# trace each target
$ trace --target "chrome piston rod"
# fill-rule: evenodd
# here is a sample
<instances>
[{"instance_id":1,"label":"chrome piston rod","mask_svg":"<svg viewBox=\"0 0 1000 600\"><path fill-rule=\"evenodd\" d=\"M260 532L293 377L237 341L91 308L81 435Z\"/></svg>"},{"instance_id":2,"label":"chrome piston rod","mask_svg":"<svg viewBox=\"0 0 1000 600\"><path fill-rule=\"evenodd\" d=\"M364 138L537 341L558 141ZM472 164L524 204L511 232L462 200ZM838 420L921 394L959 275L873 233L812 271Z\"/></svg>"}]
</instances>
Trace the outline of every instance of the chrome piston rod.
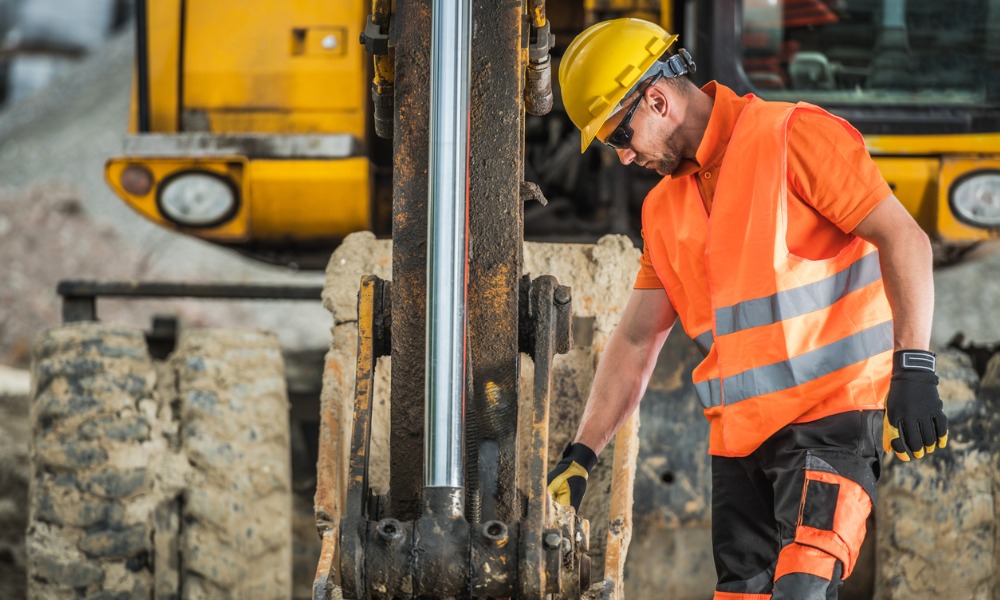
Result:
<instances>
[{"instance_id":1,"label":"chrome piston rod","mask_svg":"<svg viewBox=\"0 0 1000 600\"><path fill-rule=\"evenodd\" d=\"M471 0L433 0L432 7L430 85L428 270L426 354L424 488L455 488L459 494L463 484L465 358L466 351L468 228L468 189L471 16Z\"/></svg>"}]
</instances>

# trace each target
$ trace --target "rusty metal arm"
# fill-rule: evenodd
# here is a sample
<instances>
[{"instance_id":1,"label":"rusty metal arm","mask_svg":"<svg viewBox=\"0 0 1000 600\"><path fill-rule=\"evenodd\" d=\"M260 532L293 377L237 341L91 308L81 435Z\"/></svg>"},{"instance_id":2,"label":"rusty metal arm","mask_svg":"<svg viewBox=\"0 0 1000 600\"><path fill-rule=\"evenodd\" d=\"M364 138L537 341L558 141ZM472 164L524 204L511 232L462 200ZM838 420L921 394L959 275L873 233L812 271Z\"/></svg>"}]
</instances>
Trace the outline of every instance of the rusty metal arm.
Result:
<instances>
[{"instance_id":1,"label":"rusty metal arm","mask_svg":"<svg viewBox=\"0 0 1000 600\"><path fill-rule=\"evenodd\" d=\"M589 584L590 574L588 525L571 508L556 506L548 493L545 480L548 464L549 404L551 392L553 359L555 354L567 352L572 346L572 327L571 295L568 287L559 285L553 276L542 276L527 284L527 321L530 325L521 329L524 335L520 345L534 360L533 392L529 409L531 417L527 434L528 467L523 488L526 494L526 513L521 528L522 533L519 578L519 598L526 600L541 600L554 593L557 598L579 598L581 593Z\"/></svg>"},{"instance_id":2,"label":"rusty metal arm","mask_svg":"<svg viewBox=\"0 0 1000 600\"><path fill-rule=\"evenodd\" d=\"M390 284L371 274L362 278L358 304L358 338L354 412L348 480L346 486L341 480L339 443L342 427L330 410L324 410L321 416L321 427L315 508L318 528L322 539L321 555L313 585L313 600L325 600L335 584L334 567L340 555L348 558L362 556L357 550L363 542L365 532L356 527L351 531L342 532L342 517L353 515L367 516L369 456L370 447L375 366L378 357L388 354L388 333L384 321L384 304L389 295ZM340 568L340 576L348 578L340 584L356 587L364 585L355 575L362 572L355 563L352 568ZM343 522L366 524L365 518L351 521L348 516ZM343 548L338 548L339 541Z\"/></svg>"},{"instance_id":3,"label":"rusty metal arm","mask_svg":"<svg viewBox=\"0 0 1000 600\"><path fill-rule=\"evenodd\" d=\"M639 427L639 411L636 410L617 433L615 441L611 489L612 489L606 545L604 573L604 590L610 592L612 600L624 599L624 566L632 534L632 511L637 458L639 447L638 431Z\"/></svg>"},{"instance_id":4,"label":"rusty metal arm","mask_svg":"<svg viewBox=\"0 0 1000 600\"><path fill-rule=\"evenodd\" d=\"M526 485L529 492L526 516L518 522L488 521L479 525L463 518L459 505L461 498L448 487L425 487L422 515L411 522L384 517L369 506L367 476L375 359L388 345L379 332L380 298L387 297L387 284L371 276L363 279L359 303L358 356L354 420L347 496L338 532L328 515L324 522L322 558L314 585L314 600L327 600L337 575L345 598L386 598L517 597L526 600L543 600L553 593L556 600L577 599L589 583L588 526L569 508L554 506L546 490L548 403L551 387L553 354L567 351L571 345L571 310L569 290L547 275L524 287L528 315L522 323L523 342L536 362L534 395L531 405L531 462ZM329 480L321 479L317 503L319 515L336 512L336 496L328 488Z\"/></svg>"}]
</instances>

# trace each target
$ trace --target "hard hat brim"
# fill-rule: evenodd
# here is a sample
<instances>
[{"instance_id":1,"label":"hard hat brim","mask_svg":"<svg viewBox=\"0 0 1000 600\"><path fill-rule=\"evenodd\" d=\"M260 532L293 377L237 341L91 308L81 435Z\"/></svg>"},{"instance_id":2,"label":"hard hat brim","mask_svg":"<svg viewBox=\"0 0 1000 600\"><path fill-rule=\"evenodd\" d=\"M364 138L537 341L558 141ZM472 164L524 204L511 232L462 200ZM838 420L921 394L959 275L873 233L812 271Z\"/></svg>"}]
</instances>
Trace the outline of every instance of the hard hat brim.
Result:
<instances>
[{"instance_id":1,"label":"hard hat brim","mask_svg":"<svg viewBox=\"0 0 1000 600\"><path fill-rule=\"evenodd\" d=\"M618 106L617 102L604 111L599 116L594 118L585 128L581 130L581 154L584 153L596 137L597 133L610 117Z\"/></svg>"}]
</instances>

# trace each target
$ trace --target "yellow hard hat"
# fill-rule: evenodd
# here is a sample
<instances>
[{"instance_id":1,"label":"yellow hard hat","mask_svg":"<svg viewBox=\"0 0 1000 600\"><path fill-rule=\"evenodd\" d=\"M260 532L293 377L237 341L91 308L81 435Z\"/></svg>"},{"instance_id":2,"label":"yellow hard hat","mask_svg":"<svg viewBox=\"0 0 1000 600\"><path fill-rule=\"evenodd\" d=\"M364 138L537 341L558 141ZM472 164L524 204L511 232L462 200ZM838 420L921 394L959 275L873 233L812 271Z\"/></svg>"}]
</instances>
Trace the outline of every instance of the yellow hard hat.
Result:
<instances>
[{"instance_id":1,"label":"yellow hard hat","mask_svg":"<svg viewBox=\"0 0 1000 600\"><path fill-rule=\"evenodd\" d=\"M564 106L571 120L581 131L581 153L585 150L615 108L642 77L678 38L654 23L634 18L621 18L598 23L586 29L571 42L562 58L559 70L559 81Z\"/></svg>"}]
</instances>

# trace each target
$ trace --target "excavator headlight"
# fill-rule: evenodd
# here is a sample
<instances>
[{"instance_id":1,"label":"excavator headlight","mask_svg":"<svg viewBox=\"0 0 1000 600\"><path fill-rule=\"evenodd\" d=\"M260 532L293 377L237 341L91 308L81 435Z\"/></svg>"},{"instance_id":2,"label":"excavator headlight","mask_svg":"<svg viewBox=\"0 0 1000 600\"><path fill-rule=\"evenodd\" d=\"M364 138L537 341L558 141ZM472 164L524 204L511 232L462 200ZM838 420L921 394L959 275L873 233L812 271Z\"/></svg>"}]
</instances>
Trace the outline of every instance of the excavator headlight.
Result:
<instances>
[{"instance_id":1,"label":"excavator headlight","mask_svg":"<svg viewBox=\"0 0 1000 600\"><path fill-rule=\"evenodd\" d=\"M977 171L959 178L952 186L950 192L950 201L953 212L961 220L969 224L983 228L1000 228L1000 171Z\"/></svg>"},{"instance_id":2,"label":"excavator headlight","mask_svg":"<svg viewBox=\"0 0 1000 600\"><path fill-rule=\"evenodd\" d=\"M187 171L170 176L161 186L157 201L161 212L168 219L180 225L188 227L210 227L220 225L235 215L237 211L237 195L235 187L229 180L220 175L202 171Z\"/></svg>"}]
</instances>

